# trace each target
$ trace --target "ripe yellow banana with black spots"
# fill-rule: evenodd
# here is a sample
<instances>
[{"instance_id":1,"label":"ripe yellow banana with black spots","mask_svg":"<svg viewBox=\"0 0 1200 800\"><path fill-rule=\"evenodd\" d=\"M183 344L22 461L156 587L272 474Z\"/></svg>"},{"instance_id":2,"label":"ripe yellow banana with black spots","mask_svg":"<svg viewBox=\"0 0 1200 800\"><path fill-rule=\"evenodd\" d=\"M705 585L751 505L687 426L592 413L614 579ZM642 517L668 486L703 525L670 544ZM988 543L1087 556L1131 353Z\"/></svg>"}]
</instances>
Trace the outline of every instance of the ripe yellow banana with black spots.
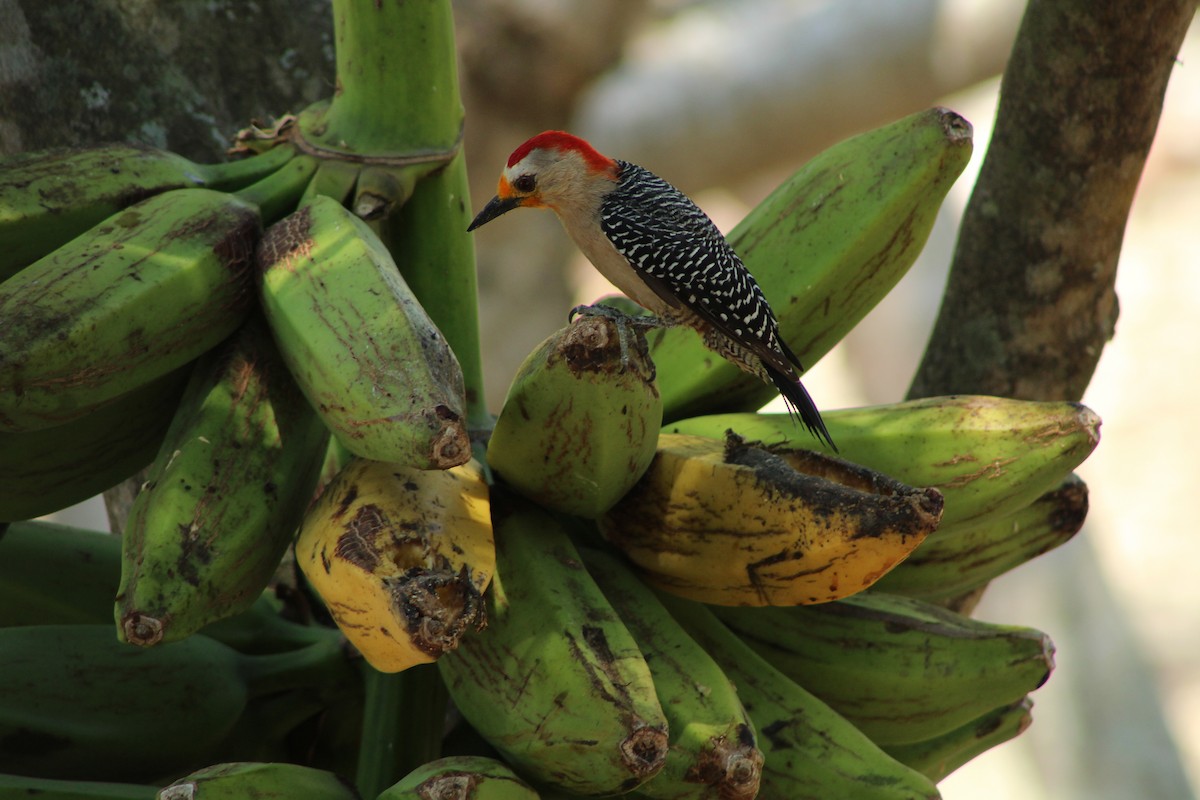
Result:
<instances>
[{"instance_id":1,"label":"ripe yellow banana with black spots","mask_svg":"<svg viewBox=\"0 0 1200 800\"><path fill-rule=\"evenodd\" d=\"M610 508L640 478L654 456L663 405L654 381L654 368L646 356L644 336L614 319L599 315L581 314L568 326L549 337L531 353L518 370L490 438L487 454L489 465L508 485L543 507L565 513L594 518Z\"/></svg>"},{"instance_id":2,"label":"ripe yellow banana with black spots","mask_svg":"<svg viewBox=\"0 0 1200 800\"><path fill-rule=\"evenodd\" d=\"M0 160L0 282L130 205L157 194L175 189L196 188L230 191L254 182L281 168L296 152L291 146L278 146L254 157L216 164L198 164L172 152L124 144L111 144L85 149L58 149L26 153Z\"/></svg>"},{"instance_id":3,"label":"ripe yellow banana with black spots","mask_svg":"<svg viewBox=\"0 0 1200 800\"><path fill-rule=\"evenodd\" d=\"M123 567L114 612L121 640L144 646L181 639L215 621L245 610L262 594L289 545L312 494L325 456L328 431L294 383L262 321L254 316L230 340L204 356L196 366L161 447L132 506L123 538Z\"/></svg>"},{"instance_id":4,"label":"ripe yellow banana with black spots","mask_svg":"<svg viewBox=\"0 0 1200 800\"><path fill-rule=\"evenodd\" d=\"M942 604L971 592L1015 567L1067 542L1081 529L1088 510L1087 485L1073 473L1056 488L1011 515L974 524L968 523L935 532L908 559L874 585L872 590L913 597Z\"/></svg>"},{"instance_id":5,"label":"ripe yellow banana with black spots","mask_svg":"<svg viewBox=\"0 0 1200 800\"><path fill-rule=\"evenodd\" d=\"M473 728L522 773L533 779L579 794L608 795L629 792L661 771L668 751L668 726L655 692L650 670L632 635L586 569L568 535L550 514L512 498L513 507L496 508L497 571L487 598L488 627L437 662L453 702Z\"/></svg>"},{"instance_id":6,"label":"ripe yellow banana with black spots","mask_svg":"<svg viewBox=\"0 0 1200 800\"><path fill-rule=\"evenodd\" d=\"M733 435L725 441L698 436L661 434L655 459L639 483L598 522L603 535L640 567L646 580L658 588L689 598L720 605L790 605L826 602L862 591L903 560L937 526L943 503L937 490L913 488L855 465L810 451L779 452L749 444Z\"/></svg>"},{"instance_id":7,"label":"ripe yellow banana with black spots","mask_svg":"<svg viewBox=\"0 0 1200 800\"><path fill-rule=\"evenodd\" d=\"M743 219L727 237L763 290L778 318L781 335L805 366L811 367L879 302L903 276L922 249L946 193L968 162L972 151L971 125L956 112L934 107L836 144L813 158ZM713 358L696 335L686 328L657 331L649 337L667 421L721 411L753 411L774 397L774 389L722 359Z\"/></svg>"},{"instance_id":8,"label":"ripe yellow banana with black spots","mask_svg":"<svg viewBox=\"0 0 1200 800\"><path fill-rule=\"evenodd\" d=\"M1042 402L984 396L956 395L826 412L823 416L843 458L912 485L936 487L946 499L941 524L943 530L963 522L995 518L1021 509L1052 488L1088 457L1099 441L1100 417L1080 403L1056 401ZM720 437L729 429L749 440L809 449L813 441L784 414L735 413L711 415L673 422L663 428L668 432Z\"/></svg>"},{"instance_id":9,"label":"ripe yellow banana with black spots","mask_svg":"<svg viewBox=\"0 0 1200 800\"><path fill-rule=\"evenodd\" d=\"M753 727L732 683L706 651L687 635L649 588L640 581L618 557L598 549L580 547L587 568L634 637L650 669L655 689L670 729L670 749L662 771L638 788L638 794L662 800L704 799L751 800L758 795L763 759Z\"/></svg>"},{"instance_id":10,"label":"ripe yellow banana with black spots","mask_svg":"<svg viewBox=\"0 0 1200 800\"><path fill-rule=\"evenodd\" d=\"M395 673L417 664L434 662L486 623L483 596L496 567L488 488L476 462L445 470L421 470L408 466L355 458L342 469L304 516L295 548L297 562L347 638L376 670Z\"/></svg>"},{"instance_id":11,"label":"ripe yellow banana with black spots","mask_svg":"<svg viewBox=\"0 0 1200 800\"><path fill-rule=\"evenodd\" d=\"M447 800L538 800L538 793L502 761L482 756L454 756L434 760L413 770L396 783L378 795L377 800L435 800L443 798Z\"/></svg>"},{"instance_id":12,"label":"ripe yellow banana with black spots","mask_svg":"<svg viewBox=\"0 0 1200 800\"><path fill-rule=\"evenodd\" d=\"M1024 732L1032 722L1031 711L1033 704L1028 697L1019 701L990 711L941 736L909 744L883 746L884 750L894 758L938 782L964 764L988 750L1012 739Z\"/></svg>"},{"instance_id":13,"label":"ripe yellow banana with black spots","mask_svg":"<svg viewBox=\"0 0 1200 800\"><path fill-rule=\"evenodd\" d=\"M165 192L128 207L0 284L0 319L5 320L5 335L0 341L0 431L29 430L65 423L188 363L227 337L245 319L253 304L252 262L263 219L268 220L298 199L316 163L313 158L299 156L258 182L232 195L208 189L184 189Z\"/></svg>"},{"instance_id":14,"label":"ripe yellow banana with black spots","mask_svg":"<svg viewBox=\"0 0 1200 800\"><path fill-rule=\"evenodd\" d=\"M190 363L151 381L76 419L56 426L29 431L0 432L0 520L15 521L46 515L88 499L119 483L152 462L165 435L191 369Z\"/></svg>"},{"instance_id":15,"label":"ripe yellow banana with black spots","mask_svg":"<svg viewBox=\"0 0 1200 800\"><path fill-rule=\"evenodd\" d=\"M979 621L919 600L868 591L833 603L791 608L714 608L714 613L768 662L829 704L880 745L905 744L942 735L999 706L1019 700L1046 682L1053 668L1053 646L1046 634L1029 628Z\"/></svg>"},{"instance_id":16,"label":"ripe yellow banana with black spots","mask_svg":"<svg viewBox=\"0 0 1200 800\"><path fill-rule=\"evenodd\" d=\"M348 450L362 457L428 469L442 469L466 463L472 457L464 415L465 401L462 373L453 352L406 285L388 251L371 229L334 199L318 195L309 197L297 211L269 228L257 252L261 301L272 331L295 379L334 435Z\"/></svg>"},{"instance_id":17,"label":"ripe yellow banana with black spots","mask_svg":"<svg viewBox=\"0 0 1200 800\"><path fill-rule=\"evenodd\" d=\"M759 798L763 800L828 800L839 797L848 800L936 800L939 796L933 782L887 755L858 728L796 682L778 671L719 621L707 606L660 593L660 600L689 635L707 651L737 687L739 697L755 724L764 756Z\"/></svg>"}]
</instances>

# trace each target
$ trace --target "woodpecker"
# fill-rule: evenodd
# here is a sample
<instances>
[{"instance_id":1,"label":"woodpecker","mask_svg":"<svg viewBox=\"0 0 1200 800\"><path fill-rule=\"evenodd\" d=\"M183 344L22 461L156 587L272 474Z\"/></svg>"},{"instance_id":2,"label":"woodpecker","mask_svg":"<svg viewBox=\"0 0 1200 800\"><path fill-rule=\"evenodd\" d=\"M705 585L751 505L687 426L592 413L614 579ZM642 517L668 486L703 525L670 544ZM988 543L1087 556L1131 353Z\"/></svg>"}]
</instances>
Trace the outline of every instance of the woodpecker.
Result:
<instances>
[{"instance_id":1,"label":"woodpecker","mask_svg":"<svg viewBox=\"0 0 1200 800\"><path fill-rule=\"evenodd\" d=\"M512 152L499 179L497 192L467 228L470 232L516 207L547 208L554 211L571 238L599 272L631 299L658 317L663 325L687 324L701 335L706 346L750 374L777 387L793 415L797 415L813 436L837 450L816 406L798 378L805 369L779 334L778 322L758 284L708 216L677 188L640 166L602 155L583 139L562 131L546 131L527 140Z\"/></svg>"}]
</instances>

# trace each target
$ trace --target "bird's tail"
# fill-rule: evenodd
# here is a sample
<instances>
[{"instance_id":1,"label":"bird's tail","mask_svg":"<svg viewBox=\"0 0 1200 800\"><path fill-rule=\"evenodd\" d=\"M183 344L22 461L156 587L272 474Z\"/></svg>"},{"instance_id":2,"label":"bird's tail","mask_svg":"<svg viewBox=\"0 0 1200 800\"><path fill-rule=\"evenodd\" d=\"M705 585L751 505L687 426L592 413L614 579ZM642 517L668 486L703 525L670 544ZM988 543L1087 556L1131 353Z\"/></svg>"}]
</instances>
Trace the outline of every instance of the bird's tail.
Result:
<instances>
[{"instance_id":1,"label":"bird's tail","mask_svg":"<svg viewBox=\"0 0 1200 800\"><path fill-rule=\"evenodd\" d=\"M798 378L784 373L773 365L764 363L769 376L780 392L791 415L798 418L815 438L826 443L835 452L839 452L829 433L817 407L809 394Z\"/></svg>"}]
</instances>

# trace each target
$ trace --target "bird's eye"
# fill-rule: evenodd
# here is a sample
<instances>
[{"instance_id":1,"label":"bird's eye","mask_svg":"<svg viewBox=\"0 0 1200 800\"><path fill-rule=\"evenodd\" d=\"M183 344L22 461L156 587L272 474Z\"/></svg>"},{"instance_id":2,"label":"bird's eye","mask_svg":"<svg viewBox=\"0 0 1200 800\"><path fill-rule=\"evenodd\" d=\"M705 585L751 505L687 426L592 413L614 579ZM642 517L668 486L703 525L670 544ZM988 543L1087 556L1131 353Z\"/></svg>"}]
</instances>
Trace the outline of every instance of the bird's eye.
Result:
<instances>
[{"instance_id":1,"label":"bird's eye","mask_svg":"<svg viewBox=\"0 0 1200 800\"><path fill-rule=\"evenodd\" d=\"M522 174L513 181L513 186L518 192L527 193L531 192L535 189L536 183L534 176L530 174Z\"/></svg>"}]
</instances>

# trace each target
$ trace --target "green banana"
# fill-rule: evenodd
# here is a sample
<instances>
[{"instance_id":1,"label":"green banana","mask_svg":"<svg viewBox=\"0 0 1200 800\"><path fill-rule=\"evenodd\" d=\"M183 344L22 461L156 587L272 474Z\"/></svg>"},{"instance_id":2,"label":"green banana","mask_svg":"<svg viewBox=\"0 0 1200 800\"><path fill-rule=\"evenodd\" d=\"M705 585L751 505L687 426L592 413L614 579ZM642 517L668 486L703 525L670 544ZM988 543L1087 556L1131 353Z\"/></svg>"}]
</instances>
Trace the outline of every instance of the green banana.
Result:
<instances>
[{"instance_id":1,"label":"green banana","mask_svg":"<svg viewBox=\"0 0 1200 800\"><path fill-rule=\"evenodd\" d=\"M0 798L28 798L32 800L156 800L158 789L152 785L85 781L75 781L13 775L0 775Z\"/></svg>"},{"instance_id":2,"label":"green banana","mask_svg":"<svg viewBox=\"0 0 1200 800\"><path fill-rule=\"evenodd\" d=\"M281 168L296 152L291 146L277 146L255 157L217 164L197 164L172 152L122 144L113 144L85 149L56 149L22 154L0 161L0 282L135 202L169 190L195 188L229 191L248 185Z\"/></svg>"},{"instance_id":3,"label":"green banana","mask_svg":"<svg viewBox=\"0 0 1200 800\"><path fill-rule=\"evenodd\" d=\"M456 756L438 759L421 766L378 795L377 800L430 800L436 798L451 800L538 800L538 793L526 783L504 763L495 759L479 756Z\"/></svg>"},{"instance_id":4,"label":"green banana","mask_svg":"<svg viewBox=\"0 0 1200 800\"><path fill-rule=\"evenodd\" d=\"M502 509L492 500L497 554L496 572L487 599L488 629L464 638L457 650L443 654L437 663L455 705L474 728L514 766L532 778L582 794L625 793L646 782L662 768L668 749L667 723L655 694L651 673L632 636L586 570L575 547L557 521L533 506Z\"/></svg>"},{"instance_id":5,"label":"green banana","mask_svg":"<svg viewBox=\"0 0 1200 800\"><path fill-rule=\"evenodd\" d=\"M14 521L42 516L86 500L124 480L152 461L165 435L190 370L188 365L155 379L76 419L57 426L30 431L0 432L0 520Z\"/></svg>"},{"instance_id":6,"label":"green banana","mask_svg":"<svg viewBox=\"0 0 1200 800\"><path fill-rule=\"evenodd\" d=\"M487 456L493 470L520 493L549 510L593 518L604 513L636 483L654 458L662 412L661 398L654 384L654 368L646 356L644 336L629 330L630 326L604 316L580 315L569 325L547 338L526 358L515 377L489 441Z\"/></svg>"},{"instance_id":7,"label":"green banana","mask_svg":"<svg viewBox=\"0 0 1200 800\"><path fill-rule=\"evenodd\" d=\"M916 599L869 592L827 604L786 608L714 608L714 613L767 661L845 716L878 744L904 744L940 736L998 706L1018 700L1044 683L1053 668L1053 645L1045 634L1029 628L982 622Z\"/></svg>"},{"instance_id":8,"label":"green banana","mask_svg":"<svg viewBox=\"0 0 1200 800\"><path fill-rule=\"evenodd\" d=\"M358 800L359 795L352 786L334 773L297 764L283 763L234 762L215 765L198 770L174 782L158 792L157 800L298 800Z\"/></svg>"},{"instance_id":9,"label":"green banana","mask_svg":"<svg viewBox=\"0 0 1200 800\"><path fill-rule=\"evenodd\" d=\"M1088 497L1086 484L1073 473L1057 487L1024 508L1004 517L937 531L924 542L903 562L872 586L873 590L913 597L942 604L978 588L1015 567L1067 542L1081 529L1087 513Z\"/></svg>"},{"instance_id":10,"label":"green banana","mask_svg":"<svg viewBox=\"0 0 1200 800\"><path fill-rule=\"evenodd\" d=\"M117 641L108 626L84 624L0 628L0 685L5 686L5 700L0 705L0 773L17 771L34 776L141 782L195 766L223 753L231 742L265 742L263 727L274 735L282 734L275 718L253 714L252 700L295 690L336 696L340 688L352 684L354 674L337 641L322 641L292 652L248 657L202 634L157 648L134 648Z\"/></svg>"},{"instance_id":11,"label":"green banana","mask_svg":"<svg viewBox=\"0 0 1200 800\"><path fill-rule=\"evenodd\" d=\"M1040 402L991 397L963 395L922 399L886 405L831 411L823 416L842 457L911 485L937 488L946 500L940 525L943 530L960 523L1005 516L1025 506L1054 487L1092 452L1099 440L1100 418L1086 406L1071 402ZM747 439L808 449L812 440L784 414L737 413L702 416L665 425L664 432L721 437L730 429Z\"/></svg>"},{"instance_id":12,"label":"green banana","mask_svg":"<svg viewBox=\"0 0 1200 800\"><path fill-rule=\"evenodd\" d=\"M984 752L1021 734L1032 722L1032 700L1025 698L1018 702L993 710L953 730L932 739L904 745L889 745L882 748L893 757L935 781L939 781L961 766Z\"/></svg>"},{"instance_id":13,"label":"green banana","mask_svg":"<svg viewBox=\"0 0 1200 800\"><path fill-rule=\"evenodd\" d=\"M182 639L211 622L245 611L262 593L288 547L313 492L326 451L328 432L292 380L263 323L253 317L226 343L199 360L148 476L131 509L124 537L123 567L114 612L121 640L145 646Z\"/></svg>"},{"instance_id":14,"label":"green banana","mask_svg":"<svg viewBox=\"0 0 1200 800\"><path fill-rule=\"evenodd\" d=\"M936 788L928 779L885 754L864 733L800 685L778 671L714 617L711 608L659 592L659 598L686 632L711 655L737 687L740 699L753 720L764 756L759 797L763 800L910 800L939 798Z\"/></svg>"},{"instance_id":15,"label":"green banana","mask_svg":"<svg viewBox=\"0 0 1200 800\"><path fill-rule=\"evenodd\" d=\"M662 771L638 788L637 793L661 800L689 798L720 798L724 800L753 800L759 792L763 756L756 745L755 729L740 701L735 688L713 659L684 631L655 596L617 557L599 550L580 547L587 568L634 637L650 669L658 698L670 728L670 749Z\"/></svg>"},{"instance_id":16,"label":"green banana","mask_svg":"<svg viewBox=\"0 0 1200 800\"><path fill-rule=\"evenodd\" d=\"M921 251L943 199L971 156L971 127L962 117L943 108L932 108L836 144L811 160L745 217L726 237L761 286L778 319L781 335L805 366L811 366L847 333L898 282ZM675 328L656 332L648 338L668 421L706 413L755 410L774 397L774 388L710 353L691 329Z\"/></svg>"},{"instance_id":17,"label":"green banana","mask_svg":"<svg viewBox=\"0 0 1200 800\"><path fill-rule=\"evenodd\" d=\"M319 195L308 198L298 211L268 229L258 250L262 305L277 342L293 376L333 434L348 450L361 457L427 469L443 469L465 463L472 456L464 416L463 377L453 352L404 283L390 255L369 227L333 199Z\"/></svg>"},{"instance_id":18,"label":"green banana","mask_svg":"<svg viewBox=\"0 0 1200 800\"><path fill-rule=\"evenodd\" d=\"M43 521L14 522L0 538L0 627L84 623L108 626L112 624L113 597L120 578L122 542L119 536ZM281 616L278 602L264 593L247 611L206 626L201 633L245 654L270 654L300 649L319 642L340 642L340 636L329 628L292 622Z\"/></svg>"}]
</instances>

